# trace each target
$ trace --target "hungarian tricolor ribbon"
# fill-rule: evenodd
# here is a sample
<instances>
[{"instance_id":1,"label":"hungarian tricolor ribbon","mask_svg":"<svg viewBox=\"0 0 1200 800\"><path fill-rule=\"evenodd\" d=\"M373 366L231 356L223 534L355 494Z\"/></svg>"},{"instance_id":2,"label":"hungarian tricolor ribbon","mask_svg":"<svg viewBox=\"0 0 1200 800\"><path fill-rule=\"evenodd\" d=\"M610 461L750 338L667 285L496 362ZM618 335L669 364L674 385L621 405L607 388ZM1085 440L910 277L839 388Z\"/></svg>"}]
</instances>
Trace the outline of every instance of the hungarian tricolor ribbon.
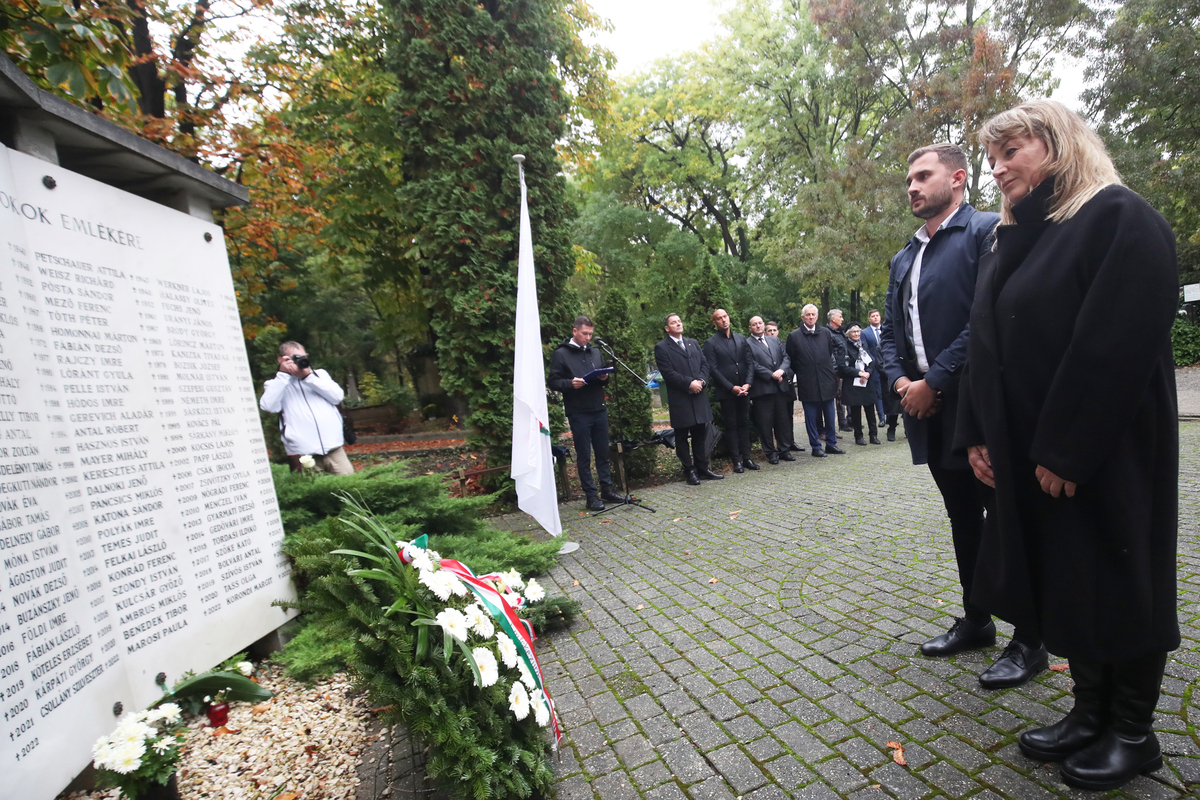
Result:
<instances>
[{"instance_id":1,"label":"hungarian tricolor ribbon","mask_svg":"<svg viewBox=\"0 0 1200 800\"><path fill-rule=\"evenodd\" d=\"M536 685L542 692L549 709L555 750L562 737L558 716L553 702L546 687L543 673L532 642L536 637L532 624L518 616L516 612L526 601L522 596L512 600L498 589L497 583L503 583L503 577L497 574L490 574L479 577L468 567L460 562L449 559L440 559L440 567L454 574L475 596L483 608L495 619L497 624L517 645L518 656L525 664ZM410 548L428 549L428 536L424 534L400 549L399 556L402 562L407 564L414 560Z\"/></svg>"}]
</instances>

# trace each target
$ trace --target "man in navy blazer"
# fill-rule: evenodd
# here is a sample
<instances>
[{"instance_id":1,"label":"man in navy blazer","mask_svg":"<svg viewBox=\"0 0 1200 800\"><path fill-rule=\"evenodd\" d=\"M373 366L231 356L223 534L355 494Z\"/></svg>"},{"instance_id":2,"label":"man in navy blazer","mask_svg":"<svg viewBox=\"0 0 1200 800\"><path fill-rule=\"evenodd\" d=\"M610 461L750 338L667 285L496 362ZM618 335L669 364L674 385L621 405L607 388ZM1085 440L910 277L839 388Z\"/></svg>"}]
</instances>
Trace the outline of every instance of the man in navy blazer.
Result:
<instances>
[{"instance_id":1,"label":"man in navy blazer","mask_svg":"<svg viewBox=\"0 0 1200 800\"><path fill-rule=\"evenodd\" d=\"M868 318L869 325L862 329L862 340L867 348L868 352L878 365L881 361L882 349L881 312L877 309L869 309ZM883 397L883 383L887 376L881 374L875 384L876 392L876 415L880 426L884 425L885 411ZM892 426L894 427L896 419L892 418Z\"/></svg>"},{"instance_id":2,"label":"man in navy blazer","mask_svg":"<svg viewBox=\"0 0 1200 800\"><path fill-rule=\"evenodd\" d=\"M967 353L970 314L980 258L991 249L998 214L978 211L963 201L967 162L964 152L953 144L937 144L915 150L909 157L908 192L912 213L926 222L891 262L881 346L884 371L903 403L905 428L914 464L927 464L942 496L950 520L965 613L949 631L922 645L923 655L940 656L994 644L997 633L991 615L971 603L971 590L976 569L986 501L990 500L982 484L975 480L965 456L952 454L959 382ZM1022 685L1048 666L1048 654L1040 640L1019 630L1003 653L979 678L985 689Z\"/></svg>"}]
</instances>

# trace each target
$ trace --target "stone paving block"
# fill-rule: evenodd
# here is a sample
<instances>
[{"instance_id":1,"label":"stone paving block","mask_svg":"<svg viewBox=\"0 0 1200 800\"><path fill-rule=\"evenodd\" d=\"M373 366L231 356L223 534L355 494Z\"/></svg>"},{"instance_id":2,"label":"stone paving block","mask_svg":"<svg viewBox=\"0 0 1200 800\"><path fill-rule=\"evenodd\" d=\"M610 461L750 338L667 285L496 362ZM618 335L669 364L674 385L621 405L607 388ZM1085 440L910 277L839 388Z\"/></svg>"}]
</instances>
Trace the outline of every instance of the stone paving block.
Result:
<instances>
[{"instance_id":1,"label":"stone paving block","mask_svg":"<svg viewBox=\"0 0 1200 800\"><path fill-rule=\"evenodd\" d=\"M806 763L814 762L832 754L832 750L797 722L789 722L777 728L772 732L781 743Z\"/></svg>"},{"instance_id":2,"label":"stone paving block","mask_svg":"<svg viewBox=\"0 0 1200 800\"><path fill-rule=\"evenodd\" d=\"M667 783L645 794L646 800L688 800L687 796L677 784L673 783Z\"/></svg>"},{"instance_id":3,"label":"stone paving block","mask_svg":"<svg viewBox=\"0 0 1200 800\"><path fill-rule=\"evenodd\" d=\"M598 776L607 775L620 767L620 764L614 753L610 749L605 749L599 753L585 760L582 765L584 772L590 777L594 779Z\"/></svg>"},{"instance_id":4,"label":"stone paving block","mask_svg":"<svg viewBox=\"0 0 1200 800\"><path fill-rule=\"evenodd\" d=\"M741 750L735 743L707 754L709 759L737 795L741 795L766 783L766 778L762 773Z\"/></svg>"},{"instance_id":5,"label":"stone paving block","mask_svg":"<svg viewBox=\"0 0 1200 800\"><path fill-rule=\"evenodd\" d=\"M834 800L840 796L822 782L814 782L794 791L791 796L797 800Z\"/></svg>"},{"instance_id":6,"label":"stone paving block","mask_svg":"<svg viewBox=\"0 0 1200 800\"><path fill-rule=\"evenodd\" d=\"M921 778L929 784L935 787L951 798L958 798L963 797L979 788L979 784L944 760L933 764L920 773Z\"/></svg>"},{"instance_id":7,"label":"stone paving block","mask_svg":"<svg viewBox=\"0 0 1200 800\"><path fill-rule=\"evenodd\" d=\"M664 762L656 758L655 760L644 765L633 771L631 777L634 784L643 791L647 791L672 780L671 772Z\"/></svg>"},{"instance_id":8,"label":"stone paving block","mask_svg":"<svg viewBox=\"0 0 1200 800\"><path fill-rule=\"evenodd\" d=\"M617 771L603 777L595 779L592 783L593 789L602 800L639 800L639 792L633 785L628 775L622 771Z\"/></svg>"},{"instance_id":9,"label":"stone paving block","mask_svg":"<svg viewBox=\"0 0 1200 800\"><path fill-rule=\"evenodd\" d=\"M735 800L735 796L722 778L717 775L700 784L689 788L688 791L693 800Z\"/></svg>"},{"instance_id":10,"label":"stone paving block","mask_svg":"<svg viewBox=\"0 0 1200 800\"><path fill-rule=\"evenodd\" d=\"M554 789L556 800L592 800L595 796L589 782L581 776L575 776L556 782Z\"/></svg>"},{"instance_id":11,"label":"stone paving block","mask_svg":"<svg viewBox=\"0 0 1200 800\"><path fill-rule=\"evenodd\" d=\"M572 728L569 733L569 739L581 758L585 758L607 746L607 739L597 724L593 722L582 726Z\"/></svg>"},{"instance_id":12,"label":"stone paving block","mask_svg":"<svg viewBox=\"0 0 1200 800\"><path fill-rule=\"evenodd\" d=\"M658 747L657 751L671 770L672 776L686 786L705 780L714 775L715 771L691 742L685 739L680 739Z\"/></svg>"},{"instance_id":13,"label":"stone paving block","mask_svg":"<svg viewBox=\"0 0 1200 800\"><path fill-rule=\"evenodd\" d=\"M841 741L852 735L851 729L839 720L834 719L826 722L814 728L814 732L824 741L832 746L836 743Z\"/></svg>"},{"instance_id":14,"label":"stone paving block","mask_svg":"<svg viewBox=\"0 0 1200 800\"><path fill-rule=\"evenodd\" d=\"M685 692L677 688L675 690L660 697L659 701L666 712L676 719L681 718L699 709L699 705Z\"/></svg>"},{"instance_id":15,"label":"stone paving block","mask_svg":"<svg viewBox=\"0 0 1200 800\"><path fill-rule=\"evenodd\" d=\"M725 731L737 742L749 742L764 736L767 732L761 724L751 715L743 714L724 723Z\"/></svg>"},{"instance_id":16,"label":"stone paving block","mask_svg":"<svg viewBox=\"0 0 1200 800\"><path fill-rule=\"evenodd\" d=\"M911 774L909 770L894 763L890 762L868 774L871 782L880 784L893 796L899 800L916 800L933 793L933 789Z\"/></svg>"},{"instance_id":17,"label":"stone paving block","mask_svg":"<svg viewBox=\"0 0 1200 800\"><path fill-rule=\"evenodd\" d=\"M726 694L719 692L701 698L700 702L704 709L715 719L723 721L728 720L742 713L740 707Z\"/></svg>"},{"instance_id":18,"label":"stone paving block","mask_svg":"<svg viewBox=\"0 0 1200 800\"><path fill-rule=\"evenodd\" d=\"M776 756L784 752L783 746L773 737L768 735L755 740L747 744L743 742L743 746L747 752L756 763L760 763Z\"/></svg>"},{"instance_id":19,"label":"stone paving block","mask_svg":"<svg viewBox=\"0 0 1200 800\"><path fill-rule=\"evenodd\" d=\"M847 761L839 757L830 759L815 765L814 769L840 794L846 794L869 784L860 771Z\"/></svg>"},{"instance_id":20,"label":"stone paving block","mask_svg":"<svg viewBox=\"0 0 1200 800\"><path fill-rule=\"evenodd\" d=\"M993 788L1003 796L1017 798L1021 800L1048 800L1054 796L1051 792L1014 771L1010 767L1002 765L996 765L984 770L978 774L977 778Z\"/></svg>"},{"instance_id":21,"label":"stone paving block","mask_svg":"<svg viewBox=\"0 0 1200 800\"><path fill-rule=\"evenodd\" d=\"M730 739L711 718L705 712L697 712L684 717L680 722L688 737L701 751L706 753L729 743Z\"/></svg>"},{"instance_id":22,"label":"stone paving block","mask_svg":"<svg viewBox=\"0 0 1200 800\"><path fill-rule=\"evenodd\" d=\"M631 736L616 743L614 749L626 769L633 769L657 758L654 747L646 737L639 734Z\"/></svg>"}]
</instances>

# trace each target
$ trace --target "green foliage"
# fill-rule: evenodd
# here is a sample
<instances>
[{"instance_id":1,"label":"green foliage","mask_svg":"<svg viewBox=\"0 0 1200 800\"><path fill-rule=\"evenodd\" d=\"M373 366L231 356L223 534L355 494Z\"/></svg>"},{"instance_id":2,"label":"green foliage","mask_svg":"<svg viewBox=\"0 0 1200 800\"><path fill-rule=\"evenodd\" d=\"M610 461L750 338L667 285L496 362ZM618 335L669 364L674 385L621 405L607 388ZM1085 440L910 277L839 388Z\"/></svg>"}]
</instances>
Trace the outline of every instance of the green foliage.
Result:
<instances>
[{"instance_id":1,"label":"green foliage","mask_svg":"<svg viewBox=\"0 0 1200 800\"><path fill-rule=\"evenodd\" d=\"M555 540L541 541L495 528L483 518L485 509L493 502L493 497L451 498L440 476L407 476L399 465L387 464L358 471L352 475L299 475L281 464L271 467L287 543L295 545L308 538L328 539L334 535L343 506L340 496L344 493L352 496L395 532L398 540L409 541L425 533L438 538L438 550L446 557L461 561L480 573L516 569L523 574L543 574L553 566L561 543Z\"/></svg>"},{"instance_id":2,"label":"green foliage","mask_svg":"<svg viewBox=\"0 0 1200 800\"><path fill-rule=\"evenodd\" d=\"M640 384L617 364L617 370L607 384L610 441L626 440L635 443L644 441L652 437L651 391ZM618 288L609 288L604 293L596 314L597 334L610 345L619 358L640 374L644 376L647 359L647 342L636 334L630 318L628 306L623 293ZM652 473L655 459L654 448L641 448L624 456L624 466L628 478L646 478Z\"/></svg>"},{"instance_id":3,"label":"green foliage","mask_svg":"<svg viewBox=\"0 0 1200 800\"><path fill-rule=\"evenodd\" d=\"M1174 322L1171 330L1174 359L1177 366L1190 366L1200 361L1200 326L1195 325L1185 318L1179 317Z\"/></svg>"},{"instance_id":4,"label":"green foliage","mask_svg":"<svg viewBox=\"0 0 1200 800\"><path fill-rule=\"evenodd\" d=\"M439 369L446 391L464 398L471 411L467 423L478 432L475 444L485 447L491 464L506 463L510 448L519 189L514 153L523 153L544 341L551 341L569 322L578 305L564 287L574 270L575 256L565 233L574 211L567 201L555 144L566 132L564 120L572 105L557 66L569 62L578 41L566 0L492 0L477 4L456 4L424 0L388 0L395 36L388 59L398 82L390 103L400 119L397 131L405 180L394 192L398 211L412 226L410 262L419 271L437 349Z\"/></svg>"},{"instance_id":5,"label":"green foliage","mask_svg":"<svg viewBox=\"0 0 1200 800\"><path fill-rule=\"evenodd\" d=\"M728 291L717 270L713 258L707 258L690 274L691 282L684 299L684 305L680 312L684 323L686 335L702 343L715 331L710 320L712 313L719 308L725 309L732 319L739 319L740 315L732 306Z\"/></svg>"},{"instance_id":6,"label":"green foliage","mask_svg":"<svg viewBox=\"0 0 1200 800\"><path fill-rule=\"evenodd\" d=\"M273 659L284 667L285 675L296 680L309 683L327 678L347 667L351 648L351 630L334 619L324 620L322 624L315 624L308 616L300 616L299 621L301 627L294 637L288 641L283 649L274 654Z\"/></svg>"},{"instance_id":7,"label":"green foliage","mask_svg":"<svg viewBox=\"0 0 1200 800\"><path fill-rule=\"evenodd\" d=\"M132 17L126 3L107 0L86 0L70 3L59 0L6 0L0 7L0 49L40 87L65 98L81 103L92 100L133 110L136 88L126 71L133 63L133 56L123 40L122 30Z\"/></svg>"},{"instance_id":8,"label":"green foliage","mask_svg":"<svg viewBox=\"0 0 1200 800\"><path fill-rule=\"evenodd\" d=\"M404 723L415 738L431 746L427 772L456 798L521 798L547 794L553 778L548 762L549 742L531 717L519 722L508 708L511 677L503 677L491 686L481 687L477 657L466 644L448 635L432 620L442 605L418 583L416 571L398 560L393 542L405 538L409 531L392 529L352 506L339 524L320 527L321 536L307 536L284 546L309 588L297 604L321 623L328 621L349 633L349 664L374 705L386 708L388 721ZM443 546L440 537L430 544Z\"/></svg>"},{"instance_id":9,"label":"green foliage","mask_svg":"<svg viewBox=\"0 0 1200 800\"><path fill-rule=\"evenodd\" d=\"M397 381L385 379L381 380L373 373L368 372L363 374L359 380L358 387L366 405L392 405L401 416L407 416L416 406L417 400L416 395L411 387L402 385Z\"/></svg>"},{"instance_id":10,"label":"green foliage","mask_svg":"<svg viewBox=\"0 0 1200 800\"><path fill-rule=\"evenodd\" d=\"M191 713L196 714L208 704L204 697L213 698L212 703L231 702L241 702L258 703L272 698L273 693L238 672L220 670L216 670L185 678L176 684L171 691L155 702L155 707L169 702L175 703Z\"/></svg>"}]
</instances>

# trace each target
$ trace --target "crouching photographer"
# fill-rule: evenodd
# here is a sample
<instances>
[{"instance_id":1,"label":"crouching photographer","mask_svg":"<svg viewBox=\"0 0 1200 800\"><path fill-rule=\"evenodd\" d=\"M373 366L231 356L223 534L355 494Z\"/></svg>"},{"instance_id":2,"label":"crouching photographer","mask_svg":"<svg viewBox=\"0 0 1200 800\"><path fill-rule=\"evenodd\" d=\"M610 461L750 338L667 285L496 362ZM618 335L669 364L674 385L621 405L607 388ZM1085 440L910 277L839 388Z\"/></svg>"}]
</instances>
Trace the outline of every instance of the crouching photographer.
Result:
<instances>
[{"instance_id":1,"label":"crouching photographer","mask_svg":"<svg viewBox=\"0 0 1200 800\"><path fill-rule=\"evenodd\" d=\"M285 449L294 466L302 456L313 456L317 468L332 474L353 474L354 469L344 450L343 420L338 407L345 394L323 369L313 370L304 346L289 340L279 346L279 373L265 384L259 406L266 412L279 414L281 436Z\"/></svg>"}]
</instances>

